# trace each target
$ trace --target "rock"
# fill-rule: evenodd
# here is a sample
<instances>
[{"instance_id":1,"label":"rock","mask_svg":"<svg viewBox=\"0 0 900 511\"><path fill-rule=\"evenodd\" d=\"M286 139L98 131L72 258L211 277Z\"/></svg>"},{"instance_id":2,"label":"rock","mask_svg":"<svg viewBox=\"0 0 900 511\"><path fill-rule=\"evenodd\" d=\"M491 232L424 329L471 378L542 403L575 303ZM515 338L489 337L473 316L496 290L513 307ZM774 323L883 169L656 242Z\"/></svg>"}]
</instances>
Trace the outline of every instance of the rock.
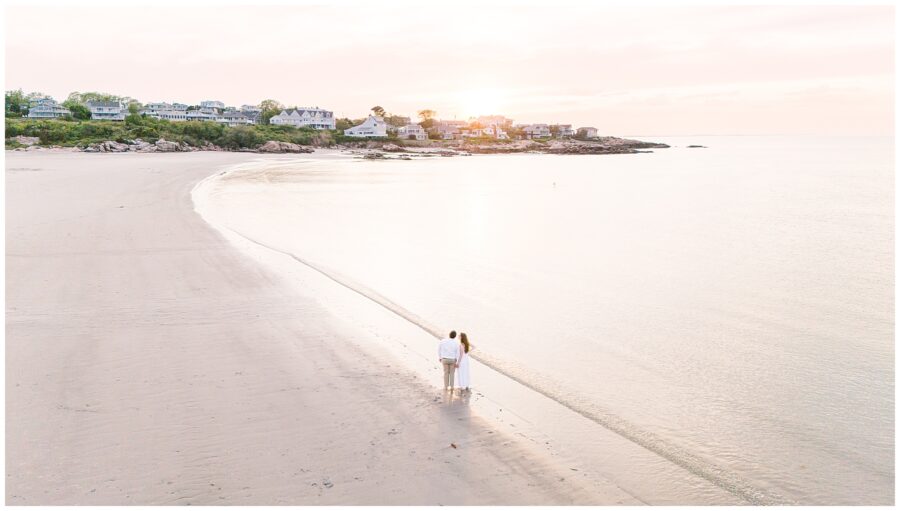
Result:
<instances>
[{"instance_id":1,"label":"rock","mask_svg":"<svg viewBox=\"0 0 900 511\"><path fill-rule=\"evenodd\" d=\"M92 145L87 147L86 147L81 151L86 152L99 152L99 150L96 146Z\"/></svg>"},{"instance_id":2,"label":"rock","mask_svg":"<svg viewBox=\"0 0 900 511\"><path fill-rule=\"evenodd\" d=\"M127 152L130 148L128 144L121 143L114 141L106 141L99 144L103 149L100 150L103 152Z\"/></svg>"},{"instance_id":3,"label":"rock","mask_svg":"<svg viewBox=\"0 0 900 511\"><path fill-rule=\"evenodd\" d=\"M159 139L155 144L157 151L162 152L177 152L182 150L181 146L175 142L167 141L164 139Z\"/></svg>"},{"instance_id":4,"label":"rock","mask_svg":"<svg viewBox=\"0 0 900 511\"><path fill-rule=\"evenodd\" d=\"M382 146L382 150L388 152L402 152L406 150L402 147L398 145L391 143L387 143Z\"/></svg>"},{"instance_id":5,"label":"rock","mask_svg":"<svg viewBox=\"0 0 900 511\"><path fill-rule=\"evenodd\" d=\"M706 146L700 145L688 145L687 148L706 148Z\"/></svg>"},{"instance_id":6,"label":"rock","mask_svg":"<svg viewBox=\"0 0 900 511\"><path fill-rule=\"evenodd\" d=\"M323 483L323 484L326 488L330 488L333 487L333 483L331 482L329 478L324 478Z\"/></svg>"},{"instance_id":7,"label":"rock","mask_svg":"<svg viewBox=\"0 0 900 511\"><path fill-rule=\"evenodd\" d=\"M365 154L364 157L366 159L384 159L384 153L378 152L373 152L371 153Z\"/></svg>"},{"instance_id":8,"label":"rock","mask_svg":"<svg viewBox=\"0 0 900 511\"><path fill-rule=\"evenodd\" d=\"M270 140L258 148L258 151L266 153L312 153L314 149L307 147L287 142L273 141Z\"/></svg>"},{"instance_id":9,"label":"rock","mask_svg":"<svg viewBox=\"0 0 900 511\"><path fill-rule=\"evenodd\" d=\"M39 137L29 137L20 135L15 137L15 141L20 144L26 146L31 146L39 143L40 141Z\"/></svg>"}]
</instances>

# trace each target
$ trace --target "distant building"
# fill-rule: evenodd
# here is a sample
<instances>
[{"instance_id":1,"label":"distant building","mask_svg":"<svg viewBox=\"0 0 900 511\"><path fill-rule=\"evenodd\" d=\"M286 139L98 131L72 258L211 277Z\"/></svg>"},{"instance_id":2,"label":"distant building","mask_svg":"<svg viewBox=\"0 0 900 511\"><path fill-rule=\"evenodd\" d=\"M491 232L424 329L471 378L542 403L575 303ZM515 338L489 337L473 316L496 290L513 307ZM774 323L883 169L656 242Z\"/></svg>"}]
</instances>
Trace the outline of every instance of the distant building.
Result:
<instances>
[{"instance_id":1,"label":"distant building","mask_svg":"<svg viewBox=\"0 0 900 511\"><path fill-rule=\"evenodd\" d=\"M464 128L460 130L460 136L463 138L475 138L483 136L485 134L481 128Z\"/></svg>"},{"instance_id":2,"label":"distant building","mask_svg":"<svg viewBox=\"0 0 900 511\"><path fill-rule=\"evenodd\" d=\"M53 99L48 97L34 99L29 107L28 118L39 119L49 119L56 118L71 114L70 110L60 105Z\"/></svg>"},{"instance_id":3,"label":"distant building","mask_svg":"<svg viewBox=\"0 0 900 511\"><path fill-rule=\"evenodd\" d=\"M580 137L589 139L598 137L598 130L593 127L580 127L577 131L578 136Z\"/></svg>"},{"instance_id":4,"label":"distant building","mask_svg":"<svg viewBox=\"0 0 900 511\"><path fill-rule=\"evenodd\" d=\"M488 136L499 139L508 139L509 137L505 130L503 130L500 126L491 124L481 129L483 135Z\"/></svg>"},{"instance_id":5,"label":"distant building","mask_svg":"<svg viewBox=\"0 0 900 511\"><path fill-rule=\"evenodd\" d=\"M148 116L157 118L162 120L166 120L174 122L182 122L188 120L187 116L188 112L185 110L177 110L173 108L166 110L161 110L147 114Z\"/></svg>"},{"instance_id":6,"label":"distant building","mask_svg":"<svg viewBox=\"0 0 900 511\"><path fill-rule=\"evenodd\" d=\"M332 111L316 108L300 108L285 110L278 114L270 118L269 123L275 125L291 125L297 127L311 127L317 129L335 129L335 119Z\"/></svg>"},{"instance_id":7,"label":"distant building","mask_svg":"<svg viewBox=\"0 0 900 511\"><path fill-rule=\"evenodd\" d=\"M562 138L565 137L572 137L575 135L575 131L570 124L563 124L559 125L554 125L558 130L558 137Z\"/></svg>"},{"instance_id":8,"label":"distant building","mask_svg":"<svg viewBox=\"0 0 900 511\"><path fill-rule=\"evenodd\" d=\"M472 121L479 124L483 127L492 126L497 126L503 128L509 128L512 124L514 120L498 115L493 115L489 116L480 116Z\"/></svg>"},{"instance_id":9,"label":"distant building","mask_svg":"<svg viewBox=\"0 0 900 511\"><path fill-rule=\"evenodd\" d=\"M428 137L426 131L418 124L408 124L397 129L397 136L402 139L426 140Z\"/></svg>"},{"instance_id":10,"label":"distant building","mask_svg":"<svg viewBox=\"0 0 900 511\"><path fill-rule=\"evenodd\" d=\"M91 112L91 120L104 120L123 121L128 114L127 105L119 101L88 101L87 106Z\"/></svg>"},{"instance_id":11,"label":"distant building","mask_svg":"<svg viewBox=\"0 0 900 511\"><path fill-rule=\"evenodd\" d=\"M217 118L217 114L201 110L187 110L186 113L186 120L191 121L215 121Z\"/></svg>"},{"instance_id":12,"label":"distant building","mask_svg":"<svg viewBox=\"0 0 900 511\"><path fill-rule=\"evenodd\" d=\"M234 111L227 111L217 116L215 121L230 126L247 125L254 124L254 121L247 116L240 112Z\"/></svg>"},{"instance_id":13,"label":"distant building","mask_svg":"<svg viewBox=\"0 0 900 511\"><path fill-rule=\"evenodd\" d=\"M387 126L382 117L377 117L373 115L369 115L365 121L361 124L345 130L344 131L345 136L357 137L387 137Z\"/></svg>"},{"instance_id":14,"label":"distant building","mask_svg":"<svg viewBox=\"0 0 900 511\"><path fill-rule=\"evenodd\" d=\"M466 127L468 123L466 121L446 120L438 120L433 123L431 130L438 134L441 139L448 140L456 139L461 137L461 130Z\"/></svg>"},{"instance_id":15,"label":"distant building","mask_svg":"<svg viewBox=\"0 0 900 511\"><path fill-rule=\"evenodd\" d=\"M208 101L202 101L200 104L201 109L206 110L220 109L224 109L225 107L224 103L220 101L206 100Z\"/></svg>"},{"instance_id":16,"label":"distant building","mask_svg":"<svg viewBox=\"0 0 900 511\"><path fill-rule=\"evenodd\" d=\"M165 110L171 110L175 107L171 104L163 102L158 102L156 103L149 103L145 104L143 109L141 113L145 113L149 114Z\"/></svg>"},{"instance_id":17,"label":"distant building","mask_svg":"<svg viewBox=\"0 0 900 511\"><path fill-rule=\"evenodd\" d=\"M529 125L525 125L522 129L526 138L530 139L541 138L549 138L551 134L549 126L546 124L533 124Z\"/></svg>"},{"instance_id":18,"label":"distant building","mask_svg":"<svg viewBox=\"0 0 900 511\"><path fill-rule=\"evenodd\" d=\"M261 108L259 106L255 105L243 105L240 107L240 111L244 113L259 113L261 112Z\"/></svg>"}]
</instances>

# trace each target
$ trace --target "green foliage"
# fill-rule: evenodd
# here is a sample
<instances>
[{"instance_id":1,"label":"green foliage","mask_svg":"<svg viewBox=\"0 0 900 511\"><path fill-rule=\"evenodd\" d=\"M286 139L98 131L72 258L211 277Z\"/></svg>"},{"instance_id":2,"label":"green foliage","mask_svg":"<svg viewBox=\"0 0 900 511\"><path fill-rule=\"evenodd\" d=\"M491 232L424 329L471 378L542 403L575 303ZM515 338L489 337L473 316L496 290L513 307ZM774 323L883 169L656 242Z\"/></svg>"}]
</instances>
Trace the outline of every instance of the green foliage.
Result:
<instances>
[{"instance_id":1,"label":"green foliage","mask_svg":"<svg viewBox=\"0 0 900 511\"><path fill-rule=\"evenodd\" d=\"M229 149L253 149L270 140L306 145L329 146L335 143L335 132L288 126L260 125L229 127L220 123L205 121L172 122L130 113L123 122L80 120L65 121L61 120L7 119L5 133L8 140L19 135L39 137L41 145L84 146L109 140L127 142L138 138L152 143L161 138L172 141L183 142L199 147L210 143Z\"/></svg>"},{"instance_id":2,"label":"green foliage","mask_svg":"<svg viewBox=\"0 0 900 511\"><path fill-rule=\"evenodd\" d=\"M72 117L76 120L91 120L91 113L89 108L82 104L70 100L66 100L62 105L70 110Z\"/></svg>"},{"instance_id":3,"label":"green foliage","mask_svg":"<svg viewBox=\"0 0 900 511\"><path fill-rule=\"evenodd\" d=\"M21 117L27 115L29 104L28 100L22 90L23 89L16 89L18 90L6 91L5 96L5 117Z\"/></svg>"},{"instance_id":4,"label":"green foliage","mask_svg":"<svg viewBox=\"0 0 900 511\"><path fill-rule=\"evenodd\" d=\"M381 117L383 118L384 117L386 112L384 108L380 106L375 106L371 108L371 110L375 116Z\"/></svg>"}]
</instances>

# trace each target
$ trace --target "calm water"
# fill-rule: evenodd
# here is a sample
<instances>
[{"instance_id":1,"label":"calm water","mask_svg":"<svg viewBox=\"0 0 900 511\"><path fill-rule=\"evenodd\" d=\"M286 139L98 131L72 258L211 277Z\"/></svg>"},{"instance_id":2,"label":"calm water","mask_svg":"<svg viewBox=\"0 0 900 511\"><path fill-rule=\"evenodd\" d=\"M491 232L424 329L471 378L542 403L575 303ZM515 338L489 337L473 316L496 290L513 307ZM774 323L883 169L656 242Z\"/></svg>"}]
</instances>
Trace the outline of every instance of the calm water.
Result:
<instances>
[{"instance_id":1,"label":"calm water","mask_svg":"<svg viewBox=\"0 0 900 511\"><path fill-rule=\"evenodd\" d=\"M547 392L595 408L640 438L649 438L699 462L718 467L742 481L795 502L830 504L892 504L894 499L893 142L882 138L644 137L677 146L649 154L597 156L508 155L377 162L345 159L323 162L303 162L224 181L215 199L229 227L290 252L373 290L440 328L464 328L482 354ZM684 148L700 142L706 149Z\"/></svg>"}]
</instances>

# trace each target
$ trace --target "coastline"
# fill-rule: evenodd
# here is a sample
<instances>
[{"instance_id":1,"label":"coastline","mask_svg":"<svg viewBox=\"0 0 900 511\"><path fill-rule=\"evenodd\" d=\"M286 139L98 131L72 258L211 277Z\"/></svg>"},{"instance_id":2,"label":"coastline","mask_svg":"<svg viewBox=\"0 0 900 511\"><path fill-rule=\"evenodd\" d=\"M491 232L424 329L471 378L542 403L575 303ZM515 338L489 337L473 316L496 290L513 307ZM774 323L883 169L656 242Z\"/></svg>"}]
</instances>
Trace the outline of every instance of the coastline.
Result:
<instances>
[{"instance_id":1,"label":"coastline","mask_svg":"<svg viewBox=\"0 0 900 511\"><path fill-rule=\"evenodd\" d=\"M195 153L174 159L160 155L100 156L45 152L30 154L7 152L7 496L7 504L633 504L642 502L600 474L572 478L573 471L539 447L475 412L464 400L443 401L440 392L371 341L371 335L324 306L322 297L283 282L285 278L233 246L196 214L189 192L197 183L225 167L261 158L255 154ZM33 190L41 190L47 201L31 201ZM443 492L443 488L465 488L464 493Z\"/></svg>"}]
</instances>

